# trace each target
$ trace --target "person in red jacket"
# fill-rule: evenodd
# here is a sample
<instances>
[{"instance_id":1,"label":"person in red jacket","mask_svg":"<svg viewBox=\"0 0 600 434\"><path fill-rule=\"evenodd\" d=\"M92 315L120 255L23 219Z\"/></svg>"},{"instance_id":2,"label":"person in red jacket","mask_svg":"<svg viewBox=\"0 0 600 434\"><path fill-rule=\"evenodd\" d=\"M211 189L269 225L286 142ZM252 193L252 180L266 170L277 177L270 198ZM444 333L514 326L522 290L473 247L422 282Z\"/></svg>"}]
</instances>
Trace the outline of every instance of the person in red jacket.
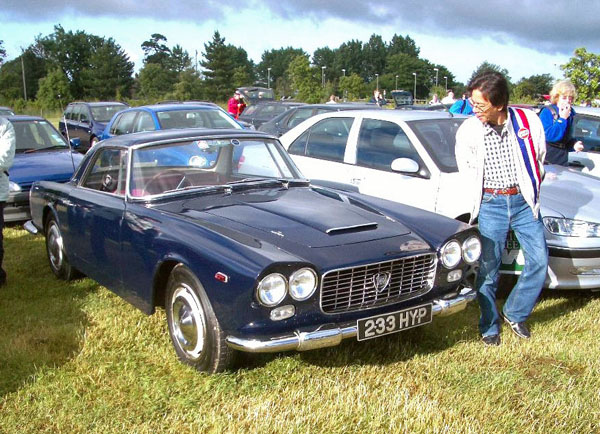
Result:
<instances>
[{"instance_id":1,"label":"person in red jacket","mask_svg":"<svg viewBox=\"0 0 600 434\"><path fill-rule=\"evenodd\" d=\"M233 97L229 99L228 104L228 111L236 120L241 115L246 106L243 97L240 92L236 91L233 96Z\"/></svg>"}]
</instances>

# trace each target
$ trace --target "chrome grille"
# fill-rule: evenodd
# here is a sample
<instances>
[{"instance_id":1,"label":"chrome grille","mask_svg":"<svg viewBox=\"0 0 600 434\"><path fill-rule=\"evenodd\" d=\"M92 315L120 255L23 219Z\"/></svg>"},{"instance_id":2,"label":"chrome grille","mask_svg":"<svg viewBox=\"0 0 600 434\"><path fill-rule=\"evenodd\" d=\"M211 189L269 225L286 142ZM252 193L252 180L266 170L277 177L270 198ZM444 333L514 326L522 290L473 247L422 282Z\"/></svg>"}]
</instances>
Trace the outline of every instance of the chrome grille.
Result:
<instances>
[{"instance_id":1,"label":"chrome grille","mask_svg":"<svg viewBox=\"0 0 600 434\"><path fill-rule=\"evenodd\" d=\"M423 294L432 289L436 267L436 254L423 254L415 256L407 257L385 262L326 272L322 279L321 288L321 309L326 313L340 313L367 309L396 302ZM376 276L386 277L389 272L389 282L385 288L376 289Z\"/></svg>"}]
</instances>

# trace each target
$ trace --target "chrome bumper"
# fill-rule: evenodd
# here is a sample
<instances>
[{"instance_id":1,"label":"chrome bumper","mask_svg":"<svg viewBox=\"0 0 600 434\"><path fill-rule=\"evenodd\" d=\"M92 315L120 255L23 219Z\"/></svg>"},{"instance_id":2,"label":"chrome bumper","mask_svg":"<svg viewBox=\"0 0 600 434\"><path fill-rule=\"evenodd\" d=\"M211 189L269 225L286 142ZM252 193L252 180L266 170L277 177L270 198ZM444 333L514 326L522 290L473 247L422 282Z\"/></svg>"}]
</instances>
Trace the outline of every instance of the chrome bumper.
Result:
<instances>
[{"instance_id":1,"label":"chrome bumper","mask_svg":"<svg viewBox=\"0 0 600 434\"><path fill-rule=\"evenodd\" d=\"M32 220L28 220L24 225L24 229L28 231L30 233L34 235L38 234L39 232L38 228L34 225Z\"/></svg>"},{"instance_id":2,"label":"chrome bumper","mask_svg":"<svg viewBox=\"0 0 600 434\"><path fill-rule=\"evenodd\" d=\"M357 323L353 322L344 326L324 325L311 332L304 332L296 331L291 335L276 337L267 340L249 339L240 338L233 336L227 336L226 341L229 347L243 352L260 353L265 353L287 351L303 351L339 345L343 339L357 336ZM459 295L451 299L445 300L439 299L433 300L432 314L438 316L447 316L463 310L469 302L476 298L476 291L470 288L464 288Z\"/></svg>"}]
</instances>

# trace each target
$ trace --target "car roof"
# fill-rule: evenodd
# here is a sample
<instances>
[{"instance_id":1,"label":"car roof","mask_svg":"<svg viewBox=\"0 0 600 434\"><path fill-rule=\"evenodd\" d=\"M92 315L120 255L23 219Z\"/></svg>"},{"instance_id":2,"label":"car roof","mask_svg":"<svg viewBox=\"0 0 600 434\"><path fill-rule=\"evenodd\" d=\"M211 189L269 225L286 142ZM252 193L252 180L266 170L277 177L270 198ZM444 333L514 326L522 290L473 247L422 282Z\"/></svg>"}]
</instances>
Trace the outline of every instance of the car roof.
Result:
<instances>
[{"instance_id":1,"label":"car roof","mask_svg":"<svg viewBox=\"0 0 600 434\"><path fill-rule=\"evenodd\" d=\"M199 109L202 110L215 110L220 108L216 105L209 104L203 103L185 103L187 104L179 103L169 103L165 104L156 104L133 107L125 111L140 110L140 109L148 111L179 111Z\"/></svg>"},{"instance_id":2,"label":"car roof","mask_svg":"<svg viewBox=\"0 0 600 434\"><path fill-rule=\"evenodd\" d=\"M76 101L69 103L69 105L74 104L86 104L90 106L97 106L116 105L121 105L128 106L128 104L123 102L115 101L94 102Z\"/></svg>"},{"instance_id":3,"label":"car roof","mask_svg":"<svg viewBox=\"0 0 600 434\"><path fill-rule=\"evenodd\" d=\"M597 107L576 106L573 107L576 113L585 114L596 116L600 116L600 108L598 107Z\"/></svg>"},{"instance_id":4,"label":"car roof","mask_svg":"<svg viewBox=\"0 0 600 434\"><path fill-rule=\"evenodd\" d=\"M12 122L31 121L44 121L49 122L45 118L37 116L25 115L12 115L8 116L3 116L7 119Z\"/></svg>"},{"instance_id":5,"label":"car roof","mask_svg":"<svg viewBox=\"0 0 600 434\"><path fill-rule=\"evenodd\" d=\"M435 119L466 118L467 116L461 115L457 115L444 111L420 110L403 110L370 109L366 110L337 111L319 114L312 117L315 119L329 117L369 117L383 120L398 121L409 121Z\"/></svg>"},{"instance_id":6,"label":"car roof","mask_svg":"<svg viewBox=\"0 0 600 434\"><path fill-rule=\"evenodd\" d=\"M98 143L97 147L116 146L122 146L129 147L146 143L150 143L180 139L201 139L207 137L245 137L266 138L275 139L272 135L252 130L234 129L211 129L190 128L186 129L172 129L126 134L109 138Z\"/></svg>"},{"instance_id":7,"label":"car roof","mask_svg":"<svg viewBox=\"0 0 600 434\"><path fill-rule=\"evenodd\" d=\"M341 109L349 109L347 108L353 109L370 108L379 110L382 108L374 103L362 103L346 102L341 103L331 104L322 103L320 104L307 104L301 107L306 108L322 108L329 109L333 111Z\"/></svg>"}]
</instances>

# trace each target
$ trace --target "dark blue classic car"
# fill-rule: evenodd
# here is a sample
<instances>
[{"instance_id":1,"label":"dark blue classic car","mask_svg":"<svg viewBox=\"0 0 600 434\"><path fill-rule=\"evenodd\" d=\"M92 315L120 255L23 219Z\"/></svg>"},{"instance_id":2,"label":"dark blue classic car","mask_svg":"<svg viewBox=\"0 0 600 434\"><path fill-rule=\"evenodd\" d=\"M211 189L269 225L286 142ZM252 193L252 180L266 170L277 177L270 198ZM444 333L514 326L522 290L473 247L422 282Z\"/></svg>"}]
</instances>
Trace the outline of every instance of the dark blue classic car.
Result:
<instances>
[{"instance_id":1,"label":"dark blue classic car","mask_svg":"<svg viewBox=\"0 0 600 434\"><path fill-rule=\"evenodd\" d=\"M169 332L178 357L202 371L215 372L228 368L238 352L270 352L311 349L337 345L344 338L369 339L426 324L435 316L458 312L475 296L466 281L479 257L480 243L476 229L460 222L411 207L337 188L314 185L304 179L278 141L271 136L254 131L185 129L133 134L102 141L88 153L70 183L36 182L31 193L32 220L25 225L32 232L44 232L50 266L56 276L69 280L81 272L107 287L150 315L158 306L166 309Z\"/></svg>"},{"instance_id":2,"label":"dark blue classic car","mask_svg":"<svg viewBox=\"0 0 600 434\"><path fill-rule=\"evenodd\" d=\"M6 222L24 221L29 219L29 190L34 181L47 180L58 182L65 182L69 181L83 157L80 153L72 151L63 137L46 119L34 116L16 115L6 117L14 127L16 147L13 164L9 171L9 194L4 211L4 218ZM76 148L79 144L79 139L73 139L72 144Z\"/></svg>"}]
</instances>

